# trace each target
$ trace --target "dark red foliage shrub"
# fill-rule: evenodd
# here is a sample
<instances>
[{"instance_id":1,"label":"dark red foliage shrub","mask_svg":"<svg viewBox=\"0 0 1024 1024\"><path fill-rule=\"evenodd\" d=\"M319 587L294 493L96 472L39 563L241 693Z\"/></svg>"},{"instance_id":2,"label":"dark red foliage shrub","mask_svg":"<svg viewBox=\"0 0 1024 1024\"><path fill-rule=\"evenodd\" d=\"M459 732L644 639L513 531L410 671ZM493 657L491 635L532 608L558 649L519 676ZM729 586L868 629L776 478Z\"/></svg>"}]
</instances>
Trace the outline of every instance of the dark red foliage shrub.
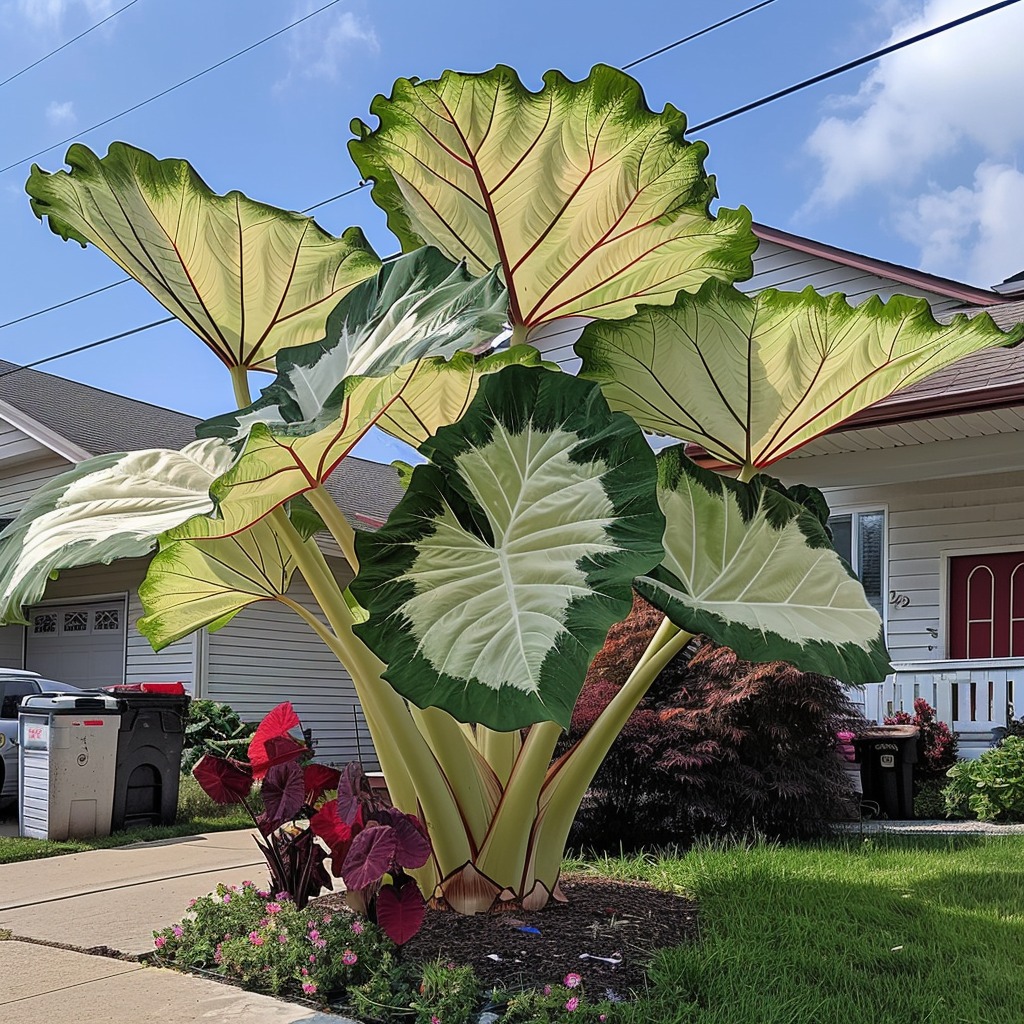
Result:
<instances>
[{"instance_id":1,"label":"dark red foliage shrub","mask_svg":"<svg viewBox=\"0 0 1024 1024\"><path fill-rule=\"evenodd\" d=\"M821 834L832 820L850 815L854 797L836 751L836 733L857 721L857 714L835 679L800 672L782 662L761 665L740 661L730 650L696 639L662 673L626 725L598 773L574 825L571 841L577 848L613 850L663 843L689 843L698 837L763 835L778 839L803 838ZM582 736L623 684L662 619L661 613L638 599L630 617L611 630L607 643L595 659L575 709L567 746Z\"/></svg>"},{"instance_id":2,"label":"dark red foliage shrub","mask_svg":"<svg viewBox=\"0 0 1024 1024\"><path fill-rule=\"evenodd\" d=\"M936 720L936 710L923 698L917 697L914 702L914 715L901 711L884 719L886 725L914 725L920 730L919 749L919 760L914 774L921 779L944 778L947 770L956 764L958 755L958 738L945 723Z\"/></svg>"}]
</instances>

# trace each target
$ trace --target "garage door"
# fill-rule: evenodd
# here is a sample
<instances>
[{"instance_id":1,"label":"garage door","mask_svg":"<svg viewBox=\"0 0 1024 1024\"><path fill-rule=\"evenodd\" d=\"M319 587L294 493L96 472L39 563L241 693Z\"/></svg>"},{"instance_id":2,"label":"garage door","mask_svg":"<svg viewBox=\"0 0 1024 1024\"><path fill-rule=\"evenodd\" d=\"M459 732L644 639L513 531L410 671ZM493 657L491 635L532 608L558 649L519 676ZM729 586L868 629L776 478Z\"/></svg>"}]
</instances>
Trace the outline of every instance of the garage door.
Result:
<instances>
[{"instance_id":1,"label":"garage door","mask_svg":"<svg viewBox=\"0 0 1024 1024\"><path fill-rule=\"evenodd\" d=\"M45 677L85 688L124 682L125 659L125 608L123 600L94 603L36 607L30 610L26 641L25 667Z\"/></svg>"}]
</instances>

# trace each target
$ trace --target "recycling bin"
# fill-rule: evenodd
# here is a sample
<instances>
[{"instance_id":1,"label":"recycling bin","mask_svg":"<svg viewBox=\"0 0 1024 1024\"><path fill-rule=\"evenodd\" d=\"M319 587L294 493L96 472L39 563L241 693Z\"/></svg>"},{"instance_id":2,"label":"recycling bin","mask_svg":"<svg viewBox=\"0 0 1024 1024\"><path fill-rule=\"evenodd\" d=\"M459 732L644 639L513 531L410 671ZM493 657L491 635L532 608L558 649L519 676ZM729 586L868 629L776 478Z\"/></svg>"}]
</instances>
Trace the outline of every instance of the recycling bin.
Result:
<instances>
[{"instance_id":1,"label":"recycling bin","mask_svg":"<svg viewBox=\"0 0 1024 1024\"><path fill-rule=\"evenodd\" d=\"M110 831L121 712L118 700L108 695L38 694L25 697L19 708L19 831L22 836L51 840L108 835Z\"/></svg>"},{"instance_id":2,"label":"recycling bin","mask_svg":"<svg viewBox=\"0 0 1024 1024\"><path fill-rule=\"evenodd\" d=\"M880 814L893 820L913 819L913 767L918 761L919 728L912 726L894 725L873 727L863 731L853 741L860 767L864 801L878 804Z\"/></svg>"},{"instance_id":3,"label":"recycling bin","mask_svg":"<svg viewBox=\"0 0 1024 1024\"><path fill-rule=\"evenodd\" d=\"M116 830L153 824L173 824L176 818L181 762L188 708L190 700L182 683L143 683L105 687L104 692L115 696L121 703L122 711L117 741L111 829Z\"/></svg>"}]
</instances>

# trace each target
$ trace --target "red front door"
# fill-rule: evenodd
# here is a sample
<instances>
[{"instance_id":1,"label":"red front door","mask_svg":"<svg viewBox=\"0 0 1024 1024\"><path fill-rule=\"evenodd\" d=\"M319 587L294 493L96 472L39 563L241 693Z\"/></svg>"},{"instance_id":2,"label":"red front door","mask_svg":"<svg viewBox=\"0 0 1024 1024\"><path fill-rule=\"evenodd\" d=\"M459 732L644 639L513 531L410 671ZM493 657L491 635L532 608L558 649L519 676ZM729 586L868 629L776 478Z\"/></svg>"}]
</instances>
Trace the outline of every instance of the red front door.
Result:
<instances>
[{"instance_id":1,"label":"red front door","mask_svg":"<svg viewBox=\"0 0 1024 1024\"><path fill-rule=\"evenodd\" d=\"M953 659L977 659L1024 656L1024 551L953 557L950 561L950 584L949 657Z\"/></svg>"}]
</instances>

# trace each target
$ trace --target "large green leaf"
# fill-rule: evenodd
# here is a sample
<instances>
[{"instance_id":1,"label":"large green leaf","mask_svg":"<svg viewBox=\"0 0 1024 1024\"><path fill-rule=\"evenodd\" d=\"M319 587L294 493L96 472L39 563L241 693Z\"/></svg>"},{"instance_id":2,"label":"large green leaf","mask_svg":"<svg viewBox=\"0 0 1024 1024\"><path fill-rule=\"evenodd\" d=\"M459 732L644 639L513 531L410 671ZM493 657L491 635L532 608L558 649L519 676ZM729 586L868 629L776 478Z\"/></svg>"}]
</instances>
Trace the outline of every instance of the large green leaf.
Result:
<instances>
[{"instance_id":1,"label":"large green leaf","mask_svg":"<svg viewBox=\"0 0 1024 1024\"><path fill-rule=\"evenodd\" d=\"M540 368L510 367L483 380L469 408L458 424L442 429L420 449L433 463L414 468L408 491L380 532L356 537L361 570L351 589L371 617L355 631L388 665L385 676L399 692L420 707L440 706L458 719L508 731L547 719L567 726L591 658L602 645L609 627L629 613L632 579L660 561L663 520L656 503L653 455L630 418L611 413L596 386Z\"/></svg>"},{"instance_id":2,"label":"large green leaf","mask_svg":"<svg viewBox=\"0 0 1024 1024\"><path fill-rule=\"evenodd\" d=\"M278 377L251 407L201 424L198 433L231 441L245 438L245 447L235 467L213 486L226 534L246 528L281 503L322 483L374 424L416 443L461 414L480 377L513 362L538 362L538 354L525 347L476 362L465 350L493 340L504 329L505 292L496 273L473 279L462 265L453 265L435 249L423 249L385 266L374 279L363 283L341 302L329 319L326 340L280 353ZM448 365L442 356L454 357Z\"/></svg>"},{"instance_id":3,"label":"large green leaf","mask_svg":"<svg viewBox=\"0 0 1024 1024\"><path fill-rule=\"evenodd\" d=\"M215 439L193 442L180 451L161 449L104 455L86 461L42 485L0 537L0 621L24 623L23 607L42 598L47 581L61 570L145 555L156 549L158 536L192 517L213 511L210 484L230 466L235 454L223 442Z\"/></svg>"},{"instance_id":4,"label":"large green leaf","mask_svg":"<svg viewBox=\"0 0 1024 1024\"><path fill-rule=\"evenodd\" d=\"M34 212L63 238L96 245L196 334L228 365L273 371L275 354L281 349L310 341L322 335L328 313L354 285L375 273L381 264L359 229L350 228L339 238L327 234L310 218L256 202L236 191L217 196L185 160L161 159L117 141L102 159L80 144L72 145L65 159L72 171L47 172L34 165L27 186Z\"/></svg>"},{"instance_id":5,"label":"large green leaf","mask_svg":"<svg viewBox=\"0 0 1024 1024\"><path fill-rule=\"evenodd\" d=\"M294 569L294 563L269 522L260 522L250 529L229 537L217 537L215 521L199 515L167 533L160 540L160 550L151 563L139 592L147 614L137 622L137 627L157 651L199 628L207 625L212 632L225 625L243 608L260 601L278 599L287 592Z\"/></svg>"},{"instance_id":6,"label":"large green leaf","mask_svg":"<svg viewBox=\"0 0 1024 1024\"><path fill-rule=\"evenodd\" d=\"M811 287L797 294L766 289L753 297L718 282L707 282L696 295L680 294L672 307L645 307L625 322L588 324L575 347L584 362L580 375L599 382L612 408L628 412L645 428L699 444L729 464L767 467L853 415L972 352L1022 340L1024 326L1003 334L985 313L971 319L959 314L948 324L936 323L926 300L897 296L884 303L876 296L853 308L841 294L817 295Z\"/></svg>"},{"instance_id":7,"label":"large green leaf","mask_svg":"<svg viewBox=\"0 0 1024 1024\"><path fill-rule=\"evenodd\" d=\"M816 514L791 500L770 478L760 476L745 484L698 467L683 455L681 444L658 454L658 499L666 518L665 559L657 569L637 579L635 589L687 632L703 633L735 651L741 658L757 662L788 661L801 670L827 674L851 684L882 680L890 669L878 613L869 605L860 582L832 548L822 523Z\"/></svg>"},{"instance_id":8,"label":"large green leaf","mask_svg":"<svg viewBox=\"0 0 1024 1024\"><path fill-rule=\"evenodd\" d=\"M374 180L373 196L406 250L432 243L479 275L501 263L509 290L512 323L530 326L573 315L619 318L632 314L638 302L671 303L679 289L695 290L709 277L732 281L749 277L755 241L747 211L722 210L712 219L708 206L716 194L714 179L704 173L705 145L684 140L685 117L669 104L660 115L649 110L638 82L616 69L598 64L583 82L572 82L555 70L546 73L541 91L529 92L512 69L501 65L484 74L443 73L437 81L397 80L390 98L378 96L369 109L381 122L375 130L356 119L349 149L363 177Z\"/></svg>"}]
</instances>

